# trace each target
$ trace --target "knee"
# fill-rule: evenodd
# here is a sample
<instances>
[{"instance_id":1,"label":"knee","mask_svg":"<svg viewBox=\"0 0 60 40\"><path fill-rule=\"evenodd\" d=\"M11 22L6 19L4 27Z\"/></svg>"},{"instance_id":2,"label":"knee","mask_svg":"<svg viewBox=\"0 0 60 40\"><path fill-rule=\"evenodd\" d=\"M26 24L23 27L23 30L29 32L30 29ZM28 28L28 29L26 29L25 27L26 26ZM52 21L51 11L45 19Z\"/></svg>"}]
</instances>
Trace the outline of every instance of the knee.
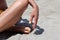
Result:
<instances>
[{"instance_id":1,"label":"knee","mask_svg":"<svg viewBox=\"0 0 60 40\"><path fill-rule=\"evenodd\" d=\"M28 0L21 0L25 3L28 3Z\"/></svg>"},{"instance_id":2,"label":"knee","mask_svg":"<svg viewBox=\"0 0 60 40\"><path fill-rule=\"evenodd\" d=\"M24 4L28 4L28 0L18 0L20 3Z\"/></svg>"}]
</instances>

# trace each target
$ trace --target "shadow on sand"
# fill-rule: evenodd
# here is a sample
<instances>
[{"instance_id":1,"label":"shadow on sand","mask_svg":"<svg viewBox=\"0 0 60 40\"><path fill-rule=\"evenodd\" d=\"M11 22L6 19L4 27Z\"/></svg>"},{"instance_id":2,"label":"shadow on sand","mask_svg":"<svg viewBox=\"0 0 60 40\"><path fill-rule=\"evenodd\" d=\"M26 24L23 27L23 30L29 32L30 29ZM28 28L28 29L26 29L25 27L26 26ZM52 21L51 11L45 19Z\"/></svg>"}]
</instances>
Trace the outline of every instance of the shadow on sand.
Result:
<instances>
[{"instance_id":1,"label":"shadow on sand","mask_svg":"<svg viewBox=\"0 0 60 40\"><path fill-rule=\"evenodd\" d=\"M12 36L17 34L21 34L21 35L23 34L19 32L15 33L17 32L11 32L7 31L9 32L3 31L5 32L0 33L0 40L5 40ZM44 31L44 29L43 29L38 26L36 26L37 30L33 33L36 35L39 35L43 33ZM17 24L15 25L19 26L23 25L28 26L26 25L30 26L29 25L31 26L32 25L28 24L28 20L26 19L21 19L25 22L23 23L24 22L20 23L20 22ZM30 27L31 29L33 28L31 27ZM25 24L24 25L24 23L25 23ZM18 25L19 24L21 25Z\"/></svg>"},{"instance_id":2,"label":"shadow on sand","mask_svg":"<svg viewBox=\"0 0 60 40\"><path fill-rule=\"evenodd\" d=\"M33 33L36 35L41 35L44 31L44 29L39 27L40 26L36 26L36 31Z\"/></svg>"}]
</instances>

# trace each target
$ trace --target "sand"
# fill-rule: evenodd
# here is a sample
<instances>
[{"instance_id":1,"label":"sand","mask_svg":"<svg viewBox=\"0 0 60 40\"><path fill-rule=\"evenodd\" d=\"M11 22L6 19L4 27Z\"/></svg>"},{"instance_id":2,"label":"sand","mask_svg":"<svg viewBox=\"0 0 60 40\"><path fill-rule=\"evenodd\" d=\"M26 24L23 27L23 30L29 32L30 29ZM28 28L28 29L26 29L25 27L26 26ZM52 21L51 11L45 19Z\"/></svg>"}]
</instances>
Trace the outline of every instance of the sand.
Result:
<instances>
[{"instance_id":1,"label":"sand","mask_svg":"<svg viewBox=\"0 0 60 40\"><path fill-rule=\"evenodd\" d=\"M60 40L60 0L35 0L39 7L39 18L37 26L38 26L34 31L29 34L25 34L15 33L17 34L13 33L15 34L11 33L4 33L1 35L0 33L1 38L0 36L0 40ZM28 20L29 20L29 16L32 8L31 7L30 5L23 15L24 20L26 18ZM7 0L8 7L9 6L13 3L14 0ZM27 15L28 15L28 16L27 17ZM5 35L5 36L4 37L4 35Z\"/></svg>"}]
</instances>

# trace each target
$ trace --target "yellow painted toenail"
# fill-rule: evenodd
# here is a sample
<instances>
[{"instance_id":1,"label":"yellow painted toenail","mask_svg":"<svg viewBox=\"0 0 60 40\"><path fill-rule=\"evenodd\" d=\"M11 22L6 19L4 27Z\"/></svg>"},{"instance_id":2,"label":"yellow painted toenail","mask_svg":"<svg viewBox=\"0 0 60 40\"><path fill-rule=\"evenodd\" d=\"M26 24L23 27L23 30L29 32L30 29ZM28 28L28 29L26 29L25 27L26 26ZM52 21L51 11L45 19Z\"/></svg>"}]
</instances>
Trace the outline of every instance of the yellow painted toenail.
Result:
<instances>
[{"instance_id":1,"label":"yellow painted toenail","mask_svg":"<svg viewBox=\"0 0 60 40\"><path fill-rule=\"evenodd\" d=\"M28 27L25 28L25 33L30 33L31 29Z\"/></svg>"}]
</instances>

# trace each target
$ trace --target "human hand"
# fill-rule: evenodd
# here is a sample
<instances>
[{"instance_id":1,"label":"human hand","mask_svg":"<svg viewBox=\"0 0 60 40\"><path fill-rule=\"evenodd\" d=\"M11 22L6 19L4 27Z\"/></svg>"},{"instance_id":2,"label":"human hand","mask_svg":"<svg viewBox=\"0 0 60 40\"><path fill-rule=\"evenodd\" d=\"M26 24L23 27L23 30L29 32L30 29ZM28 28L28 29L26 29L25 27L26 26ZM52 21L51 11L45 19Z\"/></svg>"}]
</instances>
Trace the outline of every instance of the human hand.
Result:
<instances>
[{"instance_id":1,"label":"human hand","mask_svg":"<svg viewBox=\"0 0 60 40\"><path fill-rule=\"evenodd\" d=\"M30 17L30 21L28 22L32 23L33 20L33 22L32 28L34 29L36 26L38 21L39 15L39 11L38 6L35 10L34 8L33 11L31 13Z\"/></svg>"}]
</instances>

